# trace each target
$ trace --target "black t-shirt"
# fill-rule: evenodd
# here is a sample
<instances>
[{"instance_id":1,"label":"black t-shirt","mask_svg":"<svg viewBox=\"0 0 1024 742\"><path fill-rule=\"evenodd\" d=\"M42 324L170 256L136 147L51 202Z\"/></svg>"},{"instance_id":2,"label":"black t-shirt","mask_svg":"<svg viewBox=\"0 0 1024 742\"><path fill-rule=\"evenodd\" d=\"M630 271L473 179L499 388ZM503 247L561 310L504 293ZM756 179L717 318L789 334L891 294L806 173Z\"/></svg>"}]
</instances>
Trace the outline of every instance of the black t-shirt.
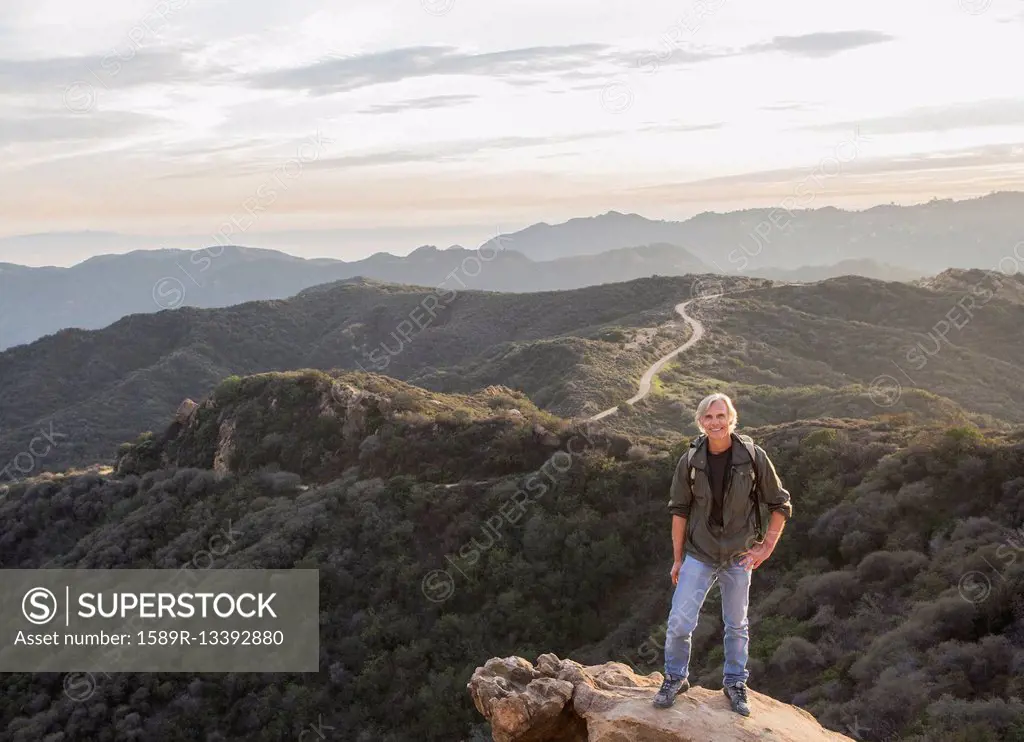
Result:
<instances>
[{"instance_id":1,"label":"black t-shirt","mask_svg":"<svg viewBox=\"0 0 1024 742\"><path fill-rule=\"evenodd\" d=\"M731 458L732 446L717 455L708 450L707 458L708 462L708 473L712 491L711 523L720 527L724 525L722 516L726 475L728 468L731 464Z\"/></svg>"}]
</instances>

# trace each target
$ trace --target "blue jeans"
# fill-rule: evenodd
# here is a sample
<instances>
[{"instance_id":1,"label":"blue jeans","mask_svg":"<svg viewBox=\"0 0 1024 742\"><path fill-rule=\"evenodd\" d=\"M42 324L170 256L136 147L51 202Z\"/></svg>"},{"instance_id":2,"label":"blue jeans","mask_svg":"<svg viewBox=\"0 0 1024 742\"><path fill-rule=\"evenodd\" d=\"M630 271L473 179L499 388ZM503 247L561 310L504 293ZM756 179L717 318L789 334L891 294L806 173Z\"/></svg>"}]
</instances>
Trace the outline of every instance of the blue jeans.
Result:
<instances>
[{"instance_id":1,"label":"blue jeans","mask_svg":"<svg viewBox=\"0 0 1024 742\"><path fill-rule=\"evenodd\" d=\"M717 568L686 555L680 569L667 627L665 643L665 674L688 678L692 634L697 625L699 613L708 593L715 582L719 581L722 598L722 608L724 627L724 683L729 686L739 681L746 683L749 675L747 664L749 655L748 606L752 572L733 562Z\"/></svg>"}]
</instances>

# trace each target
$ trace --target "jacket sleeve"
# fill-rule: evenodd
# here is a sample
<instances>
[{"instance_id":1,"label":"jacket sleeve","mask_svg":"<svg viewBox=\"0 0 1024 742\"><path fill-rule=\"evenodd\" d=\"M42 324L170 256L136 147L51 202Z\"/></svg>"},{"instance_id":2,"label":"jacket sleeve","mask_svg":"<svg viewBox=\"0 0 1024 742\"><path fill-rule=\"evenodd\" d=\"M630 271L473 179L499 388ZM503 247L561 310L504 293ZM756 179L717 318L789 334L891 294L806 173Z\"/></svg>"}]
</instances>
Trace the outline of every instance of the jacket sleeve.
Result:
<instances>
[{"instance_id":1,"label":"jacket sleeve","mask_svg":"<svg viewBox=\"0 0 1024 742\"><path fill-rule=\"evenodd\" d=\"M672 514L688 518L692 503L692 493L686 465L687 455L685 451L678 461L671 485L670 492L669 509Z\"/></svg>"},{"instance_id":2,"label":"jacket sleeve","mask_svg":"<svg viewBox=\"0 0 1024 742\"><path fill-rule=\"evenodd\" d=\"M757 472L762 500L770 512L781 512L787 519L791 518L793 512L790 494L783 486L773 464L764 450L759 445L756 449L757 457Z\"/></svg>"}]
</instances>

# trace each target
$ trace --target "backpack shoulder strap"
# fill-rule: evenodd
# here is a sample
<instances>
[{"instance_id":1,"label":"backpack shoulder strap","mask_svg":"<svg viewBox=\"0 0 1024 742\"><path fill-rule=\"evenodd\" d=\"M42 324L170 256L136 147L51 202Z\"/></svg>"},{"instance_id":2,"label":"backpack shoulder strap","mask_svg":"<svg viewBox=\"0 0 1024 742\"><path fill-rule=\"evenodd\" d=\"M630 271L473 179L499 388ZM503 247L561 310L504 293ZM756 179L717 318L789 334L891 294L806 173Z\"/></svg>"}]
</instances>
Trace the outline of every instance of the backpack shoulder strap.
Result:
<instances>
[{"instance_id":1,"label":"backpack shoulder strap","mask_svg":"<svg viewBox=\"0 0 1024 742\"><path fill-rule=\"evenodd\" d=\"M698 435L692 442L686 454L686 462L689 482L690 480L691 486L695 479L695 469L692 464L692 460L704 439L704 435Z\"/></svg>"},{"instance_id":2,"label":"backpack shoulder strap","mask_svg":"<svg viewBox=\"0 0 1024 742\"><path fill-rule=\"evenodd\" d=\"M757 479L757 465L756 448L752 438L750 436L743 434L739 434L738 436L746 449L750 457L752 465L752 477L756 485Z\"/></svg>"},{"instance_id":3,"label":"backpack shoulder strap","mask_svg":"<svg viewBox=\"0 0 1024 742\"><path fill-rule=\"evenodd\" d=\"M758 478L756 448L752 438L744 434L739 434L739 438L746 449L751 459L751 473L753 485L751 493L751 496L754 501L754 506L756 519L757 541L760 542L764 540L765 532L761 510L760 489L760 484Z\"/></svg>"}]
</instances>

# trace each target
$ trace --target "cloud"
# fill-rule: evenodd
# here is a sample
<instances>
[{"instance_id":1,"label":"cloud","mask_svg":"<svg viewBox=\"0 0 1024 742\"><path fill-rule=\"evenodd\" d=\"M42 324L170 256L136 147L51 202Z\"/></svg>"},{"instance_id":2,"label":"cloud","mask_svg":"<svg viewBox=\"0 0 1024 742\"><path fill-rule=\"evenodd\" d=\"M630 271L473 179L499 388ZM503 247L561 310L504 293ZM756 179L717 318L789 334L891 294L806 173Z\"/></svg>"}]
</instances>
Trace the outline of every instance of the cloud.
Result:
<instances>
[{"instance_id":1,"label":"cloud","mask_svg":"<svg viewBox=\"0 0 1024 742\"><path fill-rule=\"evenodd\" d=\"M953 182L952 171L998 168L1002 166L1024 167L1024 142L1009 144L996 144L971 148L909 154L902 156L849 161L842 164L842 180L849 188L854 181L877 184L886 182L886 175L945 172ZM823 183L831 179L820 164L812 166L747 172L698 180L637 187L630 190L638 194L643 193L673 192L678 195L710 188L725 187L739 190L768 187L792 195L802 183L807 187L799 193L802 197L820 187L816 183ZM817 177L817 181L808 180L813 175Z\"/></svg>"},{"instance_id":2,"label":"cloud","mask_svg":"<svg viewBox=\"0 0 1024 742\"><path fill-rule=\"evenodd\" d=\"M882 174L900 172L940 170L1008 165L1015 164L1024 164L1024 142L1019 143L996 144L978 147L910 155L890 158L866 165L866 169L873 173Z\"/></svg>"},{"instance_id":3,"label":"cloud","mask_svg":"<svg viewBox=\"0 0 1024 742\"><path fill-rule=\"evenodd\" d=\"M834 32L818 32L797 36L776 36L771 41L747 46L742 53L753 54L771 52L780 52L800 57L818 58L832 56L849 50L891 41L895 38L885 33L869 30L854 30Z\"/></svg>"},{"instance_id":4,"label":"cloud","mask_svg":"<svg viewBox=\"0 0 1024 742\"><path fill-rule=\"evenodd\" d=\"M449 46L418 46L324 60L308 65L253 74L244 79L251 86L264 89L306 90L313 95L325 95L414 78L433 76L483 76L517 82L545 75L558 75L578 72L581 67L601 62L615 62L621 53L604 44L578 44L563 46L542 46L481 53L466 53Z\"/></svg>"},{"instance_id":5,"label":"cloud","mask_svg":"<svg viewBox=\"0 0 1024 742\"><path fill-rule=\"evenodd\" d=\"M222 71L208 69L199 71L180 50L129 50L113 51L107 54L71 57L54 57L24 60L0 59L0 91L7 93L24 93L37 94L48 89L60 91L77 82L82 81L97 88L120 89L151 84L184 82L200 80Z\"/></svg>"},{"instance_id":6,"label":"cloud","mask_svg":"<svg viewBox=\"0 0 1024 742\"><path fill-rule=\"evenodd\" d=\"M641 131L676 132L693 132L700 131L719 130L725 126L725 122L696 123L670 122L671 123L651 124L638 128Z\"/></svg>"},{"instance_id":7,"label":"cloud","mask_svg":"<svg viewBox=\"0 0 1024 742\"><path fill-rule=\"evenodd\" d=\"M592 70L588 71L580 70L573 70L560 75L560 80L601 80L606 81L609 74L605 71ZM582 87L579 89L588 89L595 86L591 85Z\"/></svg>"},{"instance_id":8,"label":"cloud","mask_svg":"<svg viewBox=\"0 0 1024 742\"><path fill-rule=\"evenodd\" d=\"M614 131L599 131L576 134L545 137L504 137L441 143L408 150L394 150L320 159L306 166L313 168L350 168L425 162L435 163L445 161L451 162L469 159L474 155L485 151L514 149L554 145L586 140L613 137L622 132Z\"/></svg>"},{"instance_id":9,"label":"cloud","mask_svg":"<svg viewBox=\"0 0 1024 742\"><path fill-rule=\"evenodd\" d=\"M777 52L809 57L828 56L859 47L891 40L891 36L875 31L816 32L801 36L777 36L770 41L748 46L738 51L685 49L674 46L656 54L649 49L623 49L599 43L528 47L476 53L463 51L451 46L416 46L321 60L307 65L247 74L242 79L248 86L263 89L303 90L315 96L346 92L375 85L431 76L482 76L517 85L532 85L552 77L564 80L588 80L608 77L608 72L599 69L619 70L661 64L686 65L746 54Z\"/></svg>"},{"instance_id":10,"label":"cloud","mask_svg":"<svg viewBox=\"0 0 1024 742\"><path fill-rule=\"evenodd\" d=\"M459 106L477 100L481 96L473 95L439 95L371 106L358 112L365 114L373 115L390 114L413 110L418 110Z\"/></svg>"},{"instance_id":11,"label":"cloud","mask_svg":"<svg viewBox=\"0 0 1024 742\"><path fill-rule=\"evenodd\" d=\"M130 112L104 112L83 116L61 115L40 115L17 117L11 116L0 118L0 145L16 143L30 143L108 139L129 135L153 126L161 120L147 115Z\"/></svg>"},{"instance_id":12,"label":"cloud","mask_svg":"<svg viewBox=\"0 0 1024 742\"><path fill-rule=\"evenodd\" d=\"M409 164L468 161L480 153L568 144L590 140L613 138L621 134L619 130L582 132L577 134L529 137L513 136L425 144L421 147L370 152L318 159L304 166L311 169L350 169ZM245 160L219 161L205 169L197 168L155 176L157 180L189 178L216 174L222 177L233 177L265 171L277 161L245 143L222 148L228 150L250 148ZM632 131L673 132L694 132L721 129L724 122L700 123L676 122L646 124ZM167 153L178 162L198 154L218 154L221 148L207 150L184 148ZM581 153L568 151L531 155L531 159L547 159L559 157L576 156ZM295 141L296 146L308 140L304 139Z\"/></svg>"},{"instance_id":13,"label":"cloud","mask_svg":"<svg viewBox=\"0 0 1024 742\"><path fill-rule=\"evenodd\" d=\"M777 36L768 41L733 49L722 48L712 49L683 48L666 37L661 39L658 49L622 50L607 54L607 61L629 68L634 67L649 72L666 65L683 66L740 56L778 52L797 56L817 58L830 56L852 49L893 40L892 36L880 32L865 30L836 32L819 32L797 36ZM578 70L561 74L562 79L585 80L608 77L606 73L594 70ZM573 89L587 90L594 86L583 85Z\"/></svg>"},{"instance_id":14,"label":"cloud","mask_svg":"<svg viewBox=\"0 0 1024 742\"><path fill-rule=\"evenodd\" d=\"M522 137L514 136L434 143L426 143L420 147L405 149L394 149L333 157L323 157L304 164L304 168L322 170L366 168L392 165L465 161L482 152L549 146L587 140L613 137L621 133L617 131L598 131L576 134L545 137ZM222 177L233 177L265 172L280 164L280 160L263 154L251 154L243 161L219 162L204 170L191 167L186 172L174 172L154 177L159 180L190 178L216 174ZM183 157L193 154L191 150L182 150ZM297 145L309 140L297 140Z\"/></svg>"},{"instance_id":15,"label":"cloud","mask_svg":"<svg viewBox=\"0 0 1024 742\"><path fill-rule=\"evenodd\" d=\"M1008 98L956 103L952 105L915 108L904 113L855 121L844 121L801 127L821 131L847 131L853 128L858 128L867 134L897 134L921 132L936 132L983 127L1024 125L1024 98Z\"/></svg>"},{"instance_id":16,"label":"cloud","mask_svg":"<svg viewBox=\"0 0 1024 742\"><path fill-rule=\"evenodd\" d=\"M661 50L655 52L649 49L640 51L622 52L617 56L616 61L625 66L634 66L646 71L651 71L662 65L681 65L696 64L734 55L729 50L707 51L697 51L684 49L662 38Z\"/></svg>"},{"instance_id":17,"label":"cloud","mask_svg":"<svg viewBox=\"0 0 1024 742\"><path fill-rule=\"evenodd\" d=\"M810 103L794 102L790 102L786 103L781 103L765 105L760 107L760 110L777 112L786 111L798 111L809 110L814 107Z\"/></svg>"}]
</instances>

